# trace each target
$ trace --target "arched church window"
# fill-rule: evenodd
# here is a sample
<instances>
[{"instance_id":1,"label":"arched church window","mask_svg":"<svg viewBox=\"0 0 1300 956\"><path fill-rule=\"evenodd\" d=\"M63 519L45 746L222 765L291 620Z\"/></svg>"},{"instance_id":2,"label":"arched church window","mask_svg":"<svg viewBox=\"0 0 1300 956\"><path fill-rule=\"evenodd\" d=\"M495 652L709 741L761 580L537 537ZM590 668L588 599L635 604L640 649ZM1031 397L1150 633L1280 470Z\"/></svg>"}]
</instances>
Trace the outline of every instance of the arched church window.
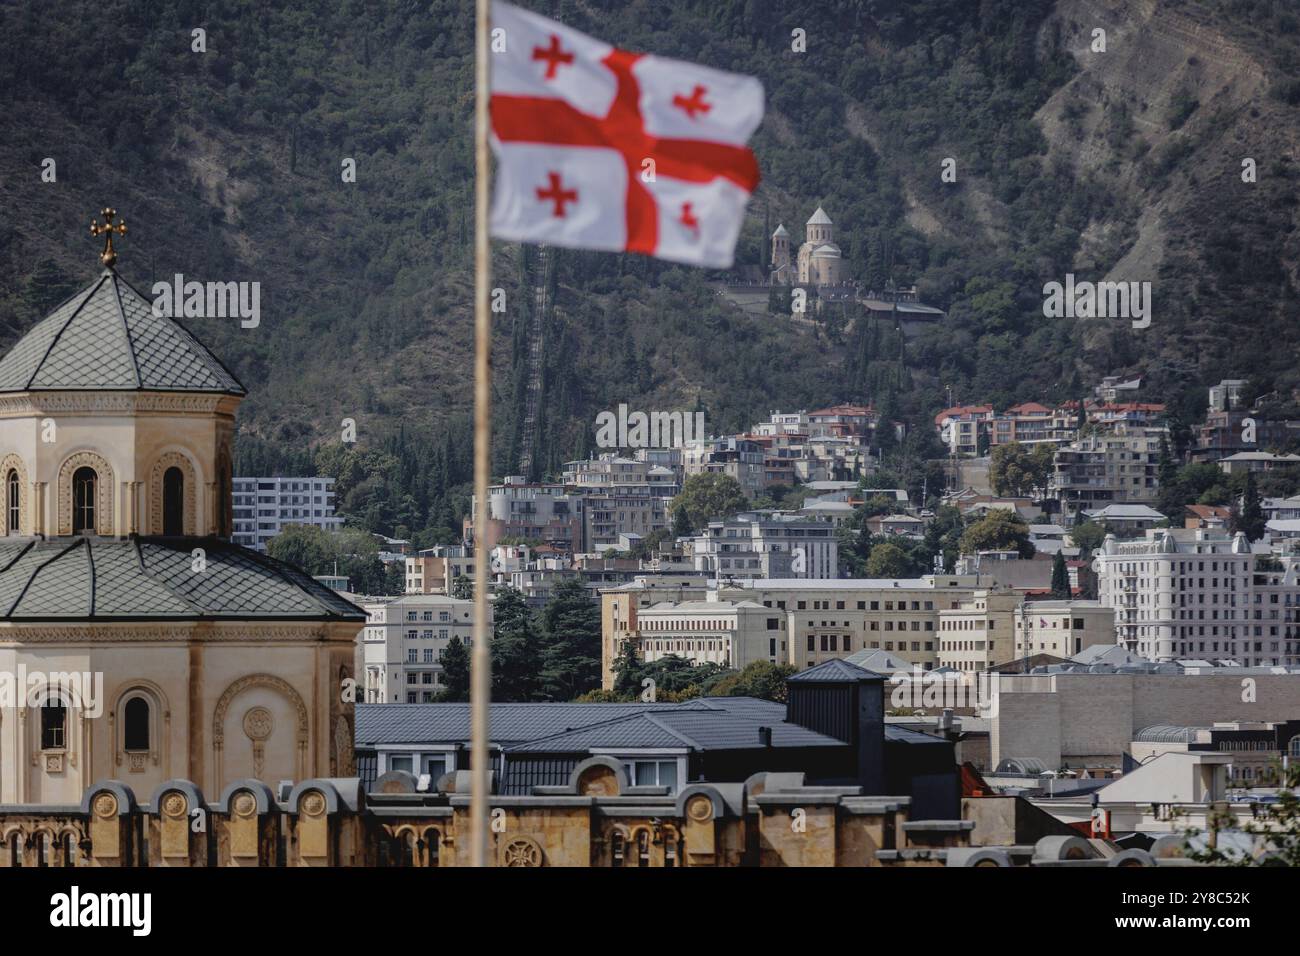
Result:
<instances>
[{"instance_id":1,"label":"arched church window","mask_svg":"<svg viewBox=\"0 0 1300 956\"><path fill-rule=\"evenodd\" d=\"M73 499L73 518L72 527L73 533L94 533L96 528L95 515L98 476L93 468L82 466L74 472L72 481Z\"/></svg>"},{"instance_id":2,"label":"arched church window","mask_svg":"<svg viewBox=\"0 0 1300 956\"><path fill-rule=\"evenodd\" d=\"M20 486L19 476L16 469L11 469L6 478L7 530L8 534L19 534L21 529Z\"/></svg>"},{"instance_id":3,"label":"arched church window","mask_svg":"<svg viewBox=\"0 0 1300 956\"><path fill-rule=\"evenodd\" d=\"M168 536L181 536L184 532L184 477L180 467L172 466L167 469L163 477L163 535Z\"/></svg>"},{"instance_id":4,"label":"arched church window","mask_svg":"<svg viewBox=\"0 0 1300 956\"><path fill-rule=\"evenodd\" d=\"M136 696L127 701L124 710L124 749L128 751L147 751L150 747L150 722L149 703L142 697Z\"/></svg>"},{"instance_id":5,"label":"arched church window","mask_svg":"<svg viewBox=\"0 0 1300 956\"><path fill-rule=\"evenodd\" d=\"M67 711L65 706L60 702L48 702L41 709L41 746L43 750L57 750L66 748L66 723Z\"/></svg>"}]
</instances>

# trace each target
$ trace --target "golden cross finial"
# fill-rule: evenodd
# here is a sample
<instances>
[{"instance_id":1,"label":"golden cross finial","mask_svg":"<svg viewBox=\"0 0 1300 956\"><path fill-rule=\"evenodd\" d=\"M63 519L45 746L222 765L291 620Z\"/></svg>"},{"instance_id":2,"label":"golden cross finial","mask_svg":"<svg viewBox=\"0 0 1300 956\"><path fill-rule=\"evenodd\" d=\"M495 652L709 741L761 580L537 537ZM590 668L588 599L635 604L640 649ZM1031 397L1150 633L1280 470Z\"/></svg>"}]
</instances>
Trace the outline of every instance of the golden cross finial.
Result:
<instances>
[{"instance_id":1,"label":"golden cross finial","mask_svg":"<svg viewBox=\"0 0 1300 956\"><path fill-rule=\"evenodd\" d=\"M104 266L112 268L116 261L116 254L113 245L113 234L126 235L127 229L124 221L114 224L113 220L116 215L116 210L109 208L104 208L101 213L105 220L105 225L100 225L97 219L93 219L90 227L92 237L105 236L105 245L100 257Z\"/></svg>"}]
</instances>

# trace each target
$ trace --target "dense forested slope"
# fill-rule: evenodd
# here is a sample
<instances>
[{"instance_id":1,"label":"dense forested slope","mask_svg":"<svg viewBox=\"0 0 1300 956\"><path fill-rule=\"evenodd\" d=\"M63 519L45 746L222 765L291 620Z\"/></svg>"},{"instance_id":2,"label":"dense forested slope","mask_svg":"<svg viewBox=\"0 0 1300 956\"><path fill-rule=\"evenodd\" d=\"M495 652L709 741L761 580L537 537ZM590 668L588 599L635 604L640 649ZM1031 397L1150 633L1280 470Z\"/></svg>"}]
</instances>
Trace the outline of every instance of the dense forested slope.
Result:
<instances>
[{"instance_id":1,"label":"dense forested slope","mask_svg":"<svg viewBox=\"0 0 1300 956\"><path fill-rule=\"evenodd\" d=\"M768 91L768 115L755 141L764 176L739 248L739 264L759 264L776 221L796 233L817 203L825 204L854 273L875 285L919 283L924 298L949 310L949 321L914 340L832 314L817 327L739 313L713 292L707 275L633 257L557 252L544 279L527 250L498 245L494 268L511 306L497 324L498 471L518 464L533 281L549 283L536 467L544 472L589 449L594 413L624 401L651 407L703 407L714 430L735 429L772 409L871 399L900 419L923 425L952 385L960 401L1069 397L1101 374L1139 373L1188 420L1198 412L1207 380L1251 375L1256 392L1296 385L1300 335L1296 312L1300 19L1286 0L824 0L779 4L747 0L533 0L529 6L619 44L760 75ZM0 7L0 205L0 336L6 345L95 270L88 218L109 203L128 220L119 269L141 289L169 276L262 282L262 324L255 330L217 319L194 325L251 388L241 418L241 470L326 468L342 476L345 504L378 530L454 529L463 506L469 456L465 417L470 403L471 4L466 1L27 1ZM1042 317L1042 285L1067 273L1154 282L1153 327ZM337 444L341 418L357 419L359 444L346 451ZM1242 158L1257 161L1258 182L1241 182ZM43 158L57 160L58 182L41 182ZM957 183L940 182L942 160L956 159ZM807 53L789 50L794 28L807 31ZM206 29L207 53L192 52L193 28ZM343 159L356 159L356 183L341 181ZM1092 51L1095 29L1106 30L1107 52ZM925 454L922 428L909 454Z\"/></svg>"}]
</instances>

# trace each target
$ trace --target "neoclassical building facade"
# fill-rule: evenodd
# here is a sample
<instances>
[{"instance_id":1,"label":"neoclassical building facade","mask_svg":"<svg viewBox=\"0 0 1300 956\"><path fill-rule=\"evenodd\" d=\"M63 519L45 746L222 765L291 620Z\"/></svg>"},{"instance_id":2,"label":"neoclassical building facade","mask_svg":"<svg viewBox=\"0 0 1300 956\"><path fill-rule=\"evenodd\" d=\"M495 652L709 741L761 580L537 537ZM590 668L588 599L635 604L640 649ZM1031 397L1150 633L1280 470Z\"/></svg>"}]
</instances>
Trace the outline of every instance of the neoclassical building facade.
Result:
<instances>
[{"instance_id":1,"label":"neoclassical building facade","mask_svg":"<svg viewBox=\"0 0 1300 956\"><path fill-rule=\"evenodd\" d=\"M365 613L296 569L230 543L233 419L246 390L220 361L177 321L162 316L109 265L96 280L32 328L0 361L0 756L0 804L74 805L96 780L117 778L146 793L169 779L184 777L217 794L233 780L298 781L353 773L351 688L355 641Z\"/></svg>"}]
</instances>

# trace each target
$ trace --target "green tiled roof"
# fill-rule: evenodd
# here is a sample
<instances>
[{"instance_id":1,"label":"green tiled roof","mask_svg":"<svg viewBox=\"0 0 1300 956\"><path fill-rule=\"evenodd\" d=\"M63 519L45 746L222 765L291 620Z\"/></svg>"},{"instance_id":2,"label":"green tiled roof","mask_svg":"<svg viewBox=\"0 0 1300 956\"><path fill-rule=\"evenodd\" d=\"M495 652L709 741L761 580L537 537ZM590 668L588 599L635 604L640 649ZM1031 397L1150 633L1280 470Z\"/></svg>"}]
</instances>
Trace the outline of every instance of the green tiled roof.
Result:
<instances>
[{"instance_id":1,"label":"green tiled roof","mask_svg":"<svg viewBox=\"0 0 1300 956\"><path fill-rule=\"evenodd\" d=\"M211 392L244 395L245 389L219 359L174 319L154 315L150 302L113 271L106 269L91 286L76 294L30 330L0 361L0 392L43 390L135 390Z\"/></svg>"},{"instance_id":2,"label":"green tiled roof","mask_svg":"<svg viewBox=\"0 0 1300 956\"><path fill-rule=\"evenodd\" d=\"M286 564L216 538L111 538L79 537L48 540L12 538L0 541L0 620L29 620L64 621L130 619L192 620L197 619L364 620L364 612L325 586ZM193 571L192 550L205 549L205 570Z\"/></svg>"}]
</instances>

